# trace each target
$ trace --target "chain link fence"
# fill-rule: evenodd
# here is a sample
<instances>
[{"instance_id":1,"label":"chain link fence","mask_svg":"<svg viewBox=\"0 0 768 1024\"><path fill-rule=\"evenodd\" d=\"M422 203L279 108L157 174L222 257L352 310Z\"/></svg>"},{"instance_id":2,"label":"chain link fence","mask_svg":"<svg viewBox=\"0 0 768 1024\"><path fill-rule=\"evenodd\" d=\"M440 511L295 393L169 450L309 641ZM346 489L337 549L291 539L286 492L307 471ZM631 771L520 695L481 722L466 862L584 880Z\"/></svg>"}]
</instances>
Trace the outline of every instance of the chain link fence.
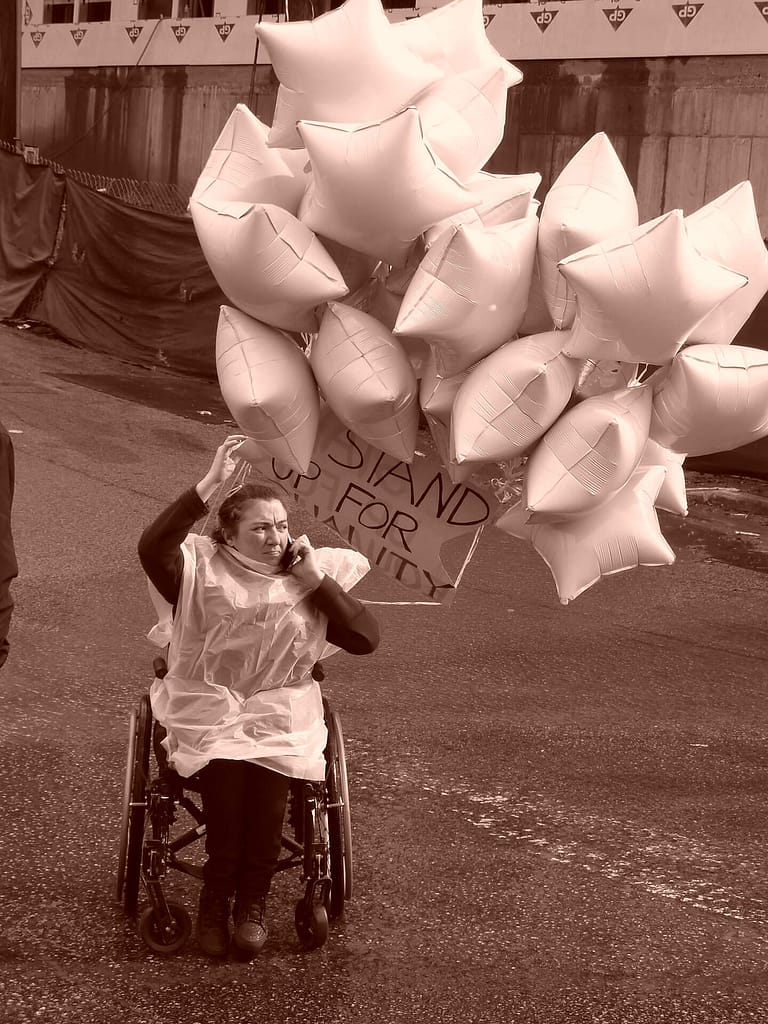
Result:
<instances>
[{"instance_id":1,"label":"chain link fence","mask_svg":"<svg viewBox=\"0 0 768 1024\"><path fill-rule=\"evenodd\" d=\"M48 166L55 172L64 175L85 187L109 196L134 207L163 214L182 215L186 213L189 197L173 184L143 181L129 178L116 178L92 173L88 171L65 167L55 161L40 156L35 147L19 146L16 143L0 140L0 147L6 151L16 153L24 158L27 163Z\"/></svg>"}]
</instances>

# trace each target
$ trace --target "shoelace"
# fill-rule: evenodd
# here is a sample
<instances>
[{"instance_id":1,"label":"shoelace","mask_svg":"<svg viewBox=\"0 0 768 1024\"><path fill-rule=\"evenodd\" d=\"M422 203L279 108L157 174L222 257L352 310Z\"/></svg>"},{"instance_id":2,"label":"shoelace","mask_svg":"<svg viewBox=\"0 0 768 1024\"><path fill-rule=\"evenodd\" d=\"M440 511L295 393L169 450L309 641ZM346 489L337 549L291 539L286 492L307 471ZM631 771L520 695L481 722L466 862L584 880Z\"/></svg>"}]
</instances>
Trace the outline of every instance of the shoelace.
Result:
<instances>
[{"instance_id":1,"label":"shoelace","mask_svg":"<svg viewBox=\"0 0 768 1024\"><path fill-rule=\"evenodd\" d=\"M263 903L253 903L248 906L245 914L243 920L249 923L254 923L259 925L263 925L263 920L265 911L265 907Z\"/></svg>"}]
</instances>

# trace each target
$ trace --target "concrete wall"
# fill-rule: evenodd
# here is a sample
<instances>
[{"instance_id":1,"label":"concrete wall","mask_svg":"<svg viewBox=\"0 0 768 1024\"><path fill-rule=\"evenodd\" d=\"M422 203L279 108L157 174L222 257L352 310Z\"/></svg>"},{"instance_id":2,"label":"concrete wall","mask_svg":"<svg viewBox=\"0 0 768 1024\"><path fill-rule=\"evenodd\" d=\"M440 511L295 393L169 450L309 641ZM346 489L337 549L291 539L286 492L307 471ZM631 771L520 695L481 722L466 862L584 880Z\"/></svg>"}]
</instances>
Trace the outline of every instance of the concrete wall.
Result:
<instances>
[{"instance_id":1,"label":"concrete wall","mask_svg":"<svg viewBox=\"0 0 768 1024\"><path fill-rule=\"evenodd\" d=\"M764 235L768 235L768 55L749 56L518 62L526 78L509 93L506 137L488 165L495 172L541 171L544 180L538 198L545 196L551 182L578 147L598 130L607 132L637 190L642 221L678 206L688 213L745 178L752 180ZM247 103L253 87L251 67L116 68L24 71L22 82L22 134L26 143L66 165L102 174L170 182L189 192L217 134L237 101ZM257 66L253 86L254 107L262 120L271 121L276 82L269 66Z\"/></svg>"}]
</instances>

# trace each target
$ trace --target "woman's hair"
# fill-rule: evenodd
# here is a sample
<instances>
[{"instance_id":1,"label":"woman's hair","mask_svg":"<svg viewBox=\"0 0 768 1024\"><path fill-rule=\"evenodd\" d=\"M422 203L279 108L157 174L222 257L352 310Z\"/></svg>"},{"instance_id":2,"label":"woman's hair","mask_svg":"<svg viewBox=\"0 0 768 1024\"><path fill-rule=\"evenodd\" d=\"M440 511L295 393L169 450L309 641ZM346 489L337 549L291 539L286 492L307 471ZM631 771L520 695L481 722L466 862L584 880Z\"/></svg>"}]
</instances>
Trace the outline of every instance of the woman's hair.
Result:
<instances>
[{"instance_id":1,"label":"woman's hair","mask_svg":"<svg viewBox=\"0 0 768 1024\"><path fill-rule=\"evenodd\" d=\"M228 495L221 505L218 511L218 523L210 535L216 543L227 544L227 535L235 532L237 525L242 518L244 507L248 502L255 500L276 500L284 503L283 497L277 489L267 484L244 484Z\"/></svg>"}]
</instances>

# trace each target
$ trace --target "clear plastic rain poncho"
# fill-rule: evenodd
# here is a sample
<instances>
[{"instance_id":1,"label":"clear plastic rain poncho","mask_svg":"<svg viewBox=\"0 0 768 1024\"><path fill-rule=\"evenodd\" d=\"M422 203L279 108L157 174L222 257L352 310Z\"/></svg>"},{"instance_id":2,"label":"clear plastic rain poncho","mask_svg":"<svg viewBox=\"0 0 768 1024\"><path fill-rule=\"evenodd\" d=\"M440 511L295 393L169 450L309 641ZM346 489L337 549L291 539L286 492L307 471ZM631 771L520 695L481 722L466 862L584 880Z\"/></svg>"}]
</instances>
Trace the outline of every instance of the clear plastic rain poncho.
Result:
<instances>
[{"instance_id":1,"label":"clear plastic rain poncho","mask_svg":"<svg viewBox=\"0 0 768 1024\"><path fill-rule=\"evenodd\" d=\"M155 680L150 691L153 715L167 729L166 746L171 766L184 778L193 774L215 758L249 760L293 778L322 780L325 768L323 752L327 739L320 688L310 674L314 663L339 650L325 640L327 617L314 608L307 588L290 574L277 573L205 537L190 533L181 546L184 562L182 585L175 616L155 590L152 596L161 618L148 637L162 647L169 643L167 676ZM366 558L353 550L321 547L316 553L321 570L349 591L371 568Z\"/></svg>"}]
</instances>

